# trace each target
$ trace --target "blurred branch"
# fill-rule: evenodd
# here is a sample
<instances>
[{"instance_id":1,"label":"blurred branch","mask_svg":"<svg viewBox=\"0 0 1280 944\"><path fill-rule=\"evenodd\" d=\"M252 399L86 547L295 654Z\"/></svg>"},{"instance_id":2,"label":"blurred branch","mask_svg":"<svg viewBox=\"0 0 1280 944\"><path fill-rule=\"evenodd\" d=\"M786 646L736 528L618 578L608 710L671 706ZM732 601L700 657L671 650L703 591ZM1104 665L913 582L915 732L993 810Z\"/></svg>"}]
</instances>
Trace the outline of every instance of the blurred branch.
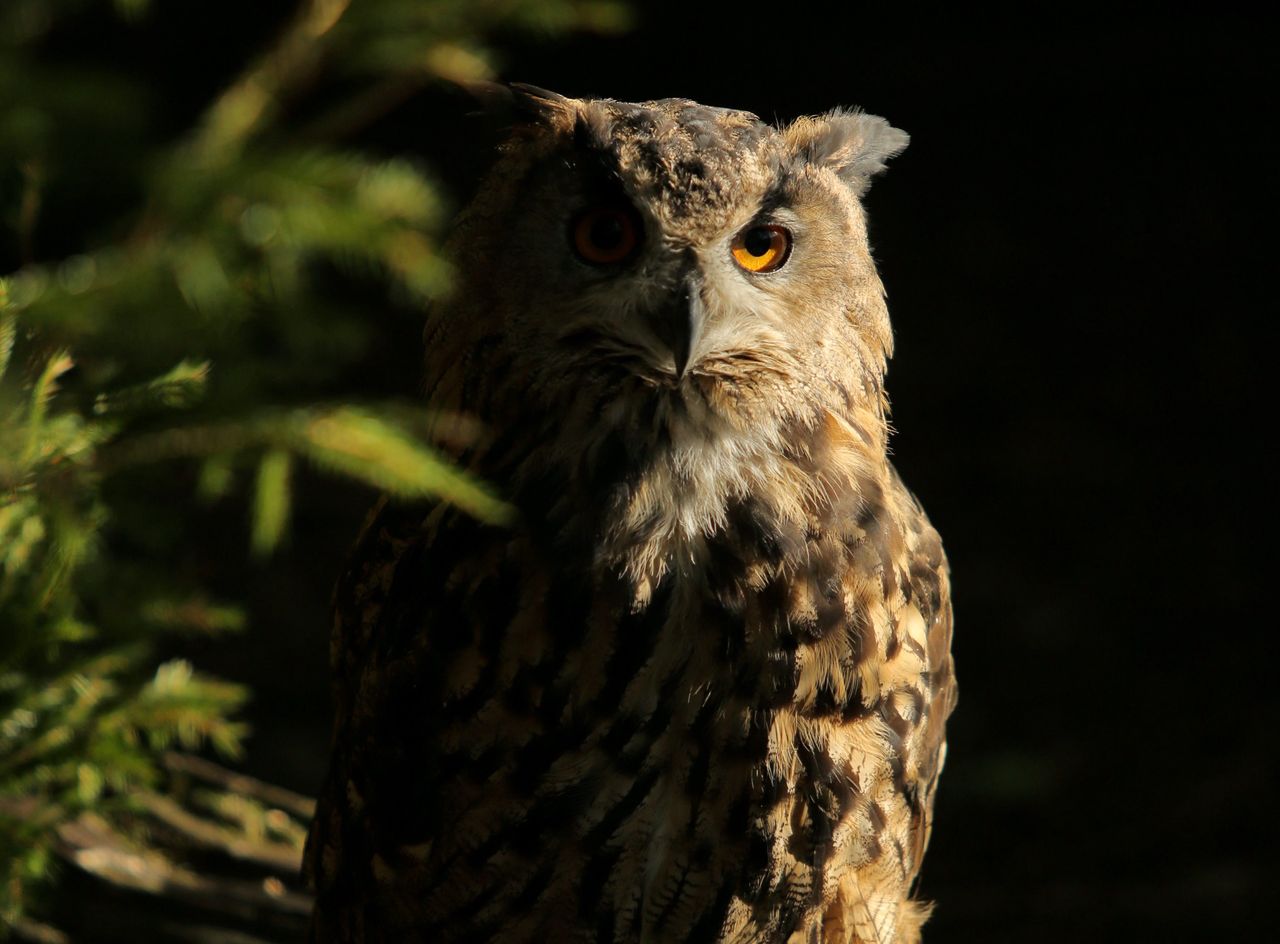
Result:
<instances>
[{"instance_id":1,"label":"blurred branch","mask_svg":"<svg viewBox=\"0 0 1280 944\"><path fill-rule=\"evenodd\" d=\"M32 942L32 944L71 944L71 939L63 932L46 924L24 917L13 923L12 930L17 940Z\"/></svg>"},{"instance_id":2,"label":"blurred branch","mask_svg":"<svg viewBox=\"0 0 1280 944\"><path fill-rule=\"evenodd\" d=\"M21 939L50 944L79 940L132 941L164 924L168 939L183 941L288 941L302 937L312 900L299 886L300 843L261 842L200 816L170 796L147 791L135 797L135 806L153 822L146 830L149 840L145 846L99 815L86 812L56 828L56 854L87 877L82 895L96 903L87 924L82 909L52 916L57 925L26 922L14 927ZM243 790L273 801L278 814L297 824L296 835L314 807L312 800L287 790L234 773L193 755L166 753L164 766L180 778L193 777L213 783L227 796ZM164 921L175 903L192 910L181 924ZM210 851L218 858L202 860L198 867L187 860Z\"/></svg>"},{"instance_id":3,"label":"blurred branch","mask_svg":"<svg viewBox=\"0 0 1280 944\"><path fill-rule=\"evenodd\" d=\"M325 51L322 41L332 30L349 7L351 0L306 0L298 16L275 45L217 99L207 113L190 145L191 155L201 163L219 163L232 155L275 114L279 105L289 92L312 77L318 69Z\"/></svg>"},{"instance_id":4,"label":"blurred branch","mask_svg":"<svg viewBox=\"0 0 1280 944\"><path fill-rule=\"evenodd\" d=\"M408 100L427 85L433 76L425 70L395 75L383 79L330 109L307 125L301 132L301 137L307 140L341 140L372 124Z\"/></svg>"},{"instance_id":5,"label":"blurred branch","mask_svg":"<svg viewBox=\"0 0 1280 944\"><path fill-rule=\"evenodd\" d=\"M164 767L173 773L185 775L213 784L228 793L254 797L270 806L284 809L308 822L314 813L315 801L311 798L232 770L195 755L167 751L163 758Z\"/></svg>"},{"instance_id":6,"label":"blurred branch","mask_svg":"<svg viewBox=\"0 0 1280 944\"><path fill-rule=\"evenodd\" d=\"M283 870L285 876L273 875L257 881L196 871L178 864L163 853L141 849L99 817L85 814L58 829L58 852L65 859L100 881L115 887L197 906L206 911L268 927L286 922L296 924L309 914L311 901L307 894L287 889L285 877L292 881L297 869L297 856Z\"/></svg>"},{"instance_id":7,"label":"blurred branch","mask_svg":"<svg viewBox=\"0 0 1280 944\"><path fill-rule=\"evenodd\" d=\"M372 124L404 103L434 80L439 79L461 85L494 76L488 61L475 51L454 43L444 42L432 46L415 66L392 73L330 109L306 126L300 134L308 140L341 140Z\"/></svg>"},{"instance_id":8,"label":"blurred branch","mask_svg":"<svg viewBox=\"0 0 1280 944\"><path fill-rule=\"evenodd\" d=\"M183 809L181 805L170 798L149 792L139 792L131 799L160 822L182 834L185 840L194 845L216 850L236 859L287 872L298 870L300 858L298 850L281 843L255 841L214 824Z\"/></svg>"},{"instance_id":9,"label":"blurred branch","mask_svg":"<svg viewBox=\"0 0 1280 944\"><path fill-rule=\"evenodd\" d=\"M99 451L97 467L100 473L110 475L131 466L182 457L201 457L254 449L288 449L322 467L360 479L400 497L442 497L484 520L496 523L509 521L514 511L481 485L472 480L390 418L348 405L324 408L305 408L282 412L266 411L256 417L202 426L183 426L138 436L110 444ZM457 433L462 424L441 423L442 431Z\"/></svg>"},{"instance_id":10,"label":"blurred branch","mask_svg":"<svg viewBox=\"0 0 1280 944\"><path fill-rule=\"evenodd\" d=\"M151 791L134 794L131 805L144 820L125 820L125 829L92 812L84 812L56 826L54 852L84 876L79 893L81 907L53 914L49 923L20 918L10 926L18 939L43 944L65 944L77 940L133 942L164 926L167 941L289 941L301 938L311 907L310 897L300 886L301 841L315 804L309 797L236 773L194 755L172 752L163 755L174 796ZM177 799L190 778L214 785L217 795L229 800L248 794L269 803L268 817L288 821L290 828L277 831L297 838L291 842L263 841L202 816ZM36 797L0 797L0 816L32 816L42 805ZM181 924L166 920L176 903L188 911ZM148 837L144 845L134 833Z\"/></svg>"}]
</instances>

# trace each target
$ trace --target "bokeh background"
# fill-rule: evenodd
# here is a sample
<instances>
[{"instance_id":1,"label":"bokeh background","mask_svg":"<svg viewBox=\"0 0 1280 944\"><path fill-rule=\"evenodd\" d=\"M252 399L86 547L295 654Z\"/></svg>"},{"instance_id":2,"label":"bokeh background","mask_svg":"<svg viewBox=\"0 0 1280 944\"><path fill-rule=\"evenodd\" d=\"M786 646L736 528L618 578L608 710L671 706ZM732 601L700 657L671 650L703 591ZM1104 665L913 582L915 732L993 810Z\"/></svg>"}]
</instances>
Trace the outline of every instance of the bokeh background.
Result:
<instances>
[{"instance_id":1,"label":"bokeh background","mask_svg":"<svg viewBox=\"0 0 1280 944\"><path fill-rule=\"evenodd\" d=\"M938 902L928 941L1234 940L1267 938L1277 879L1277 734L1275 577L1265 516L1274 487L1272 297L1263 205L1275 195L1275 152L1265 77L1273 53L1258 22L1221 16L1080 19L1065 8L1045 20L873 13L856 4L749 7L662 2L635 5L632 28L620 33L495 31L498 75L572 95L636 100L683 96L780 120L856 104L911 132L912 145L872 187L866 206L898 340L890 372L895 462L943 535L953 568L960 693L921 894ZM266 559L245 553L251 527L243 488L183 511L188 546L175 560L218 595L246 603L248 632L165 644L202 669L251 687L244 771L304 793L315 793L327 761L327 593L374 491L299 467L292 522L282 548ZM109 62L152 85L157 119L174 134L189 126L220 87L278 33L292 5L235 2L155 5L145 17L123 23L107 11L59 33L49 54ZM352 126L347 141L374 154L409 156L427 166L457 209L475 186L496 141L467 98L439 82L414 89ZM419 382L419 309L349 279L340 287L376 327L331 389L372 399L413 397ZM54 205L45 227L56 247L60 213L73 233L76 205ZM321 83L297 108L302 116L330 91Z\"/></svg>"}]
</instances>

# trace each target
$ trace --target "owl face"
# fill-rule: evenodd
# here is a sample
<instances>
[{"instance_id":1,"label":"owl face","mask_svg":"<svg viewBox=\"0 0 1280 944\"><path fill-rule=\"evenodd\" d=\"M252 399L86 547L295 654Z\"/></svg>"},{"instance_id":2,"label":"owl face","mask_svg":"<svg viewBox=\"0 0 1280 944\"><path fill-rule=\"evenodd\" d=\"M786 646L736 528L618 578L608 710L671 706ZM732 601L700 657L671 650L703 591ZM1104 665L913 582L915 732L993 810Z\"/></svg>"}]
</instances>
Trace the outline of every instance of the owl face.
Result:
<instances>
[{"instance_id":1,"label":"owl face","mask_svg":"<svg viewBox=\"0 0 1280 944\"><path fill-rule=\"evenodd\" d=\"M824 407L841 408L858 397L877 396L890 338L883 291L870 256L859 195L887 157L905 147L906 136L873 116L840 112L775 130L750 114L673 99L639 104L573 100L517 86L515 100L525 116L491 179L484 227L470 228L468 281L483 299L484 315L524 367L530 397L575 381L580 388L659 402L668 417L691 416L744 428Z\"/></svg>"}]
</instances>

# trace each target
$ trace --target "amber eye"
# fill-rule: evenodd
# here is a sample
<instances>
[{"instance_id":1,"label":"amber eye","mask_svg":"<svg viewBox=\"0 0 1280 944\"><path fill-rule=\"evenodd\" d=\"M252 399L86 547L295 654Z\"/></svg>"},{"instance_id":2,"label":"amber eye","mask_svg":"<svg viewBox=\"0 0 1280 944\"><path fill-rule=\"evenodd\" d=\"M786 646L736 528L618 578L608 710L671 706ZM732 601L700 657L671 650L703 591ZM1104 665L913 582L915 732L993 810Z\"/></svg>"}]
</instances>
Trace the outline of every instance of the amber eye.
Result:
<instances>
[{"instance_id":1,"label":"amber eye","mask_svg":"<svg viewBox=\"0 0 1280 944\"><path fill-rule=\"evenodd\" d=\"M588 209L575 217L571 225L571 239L575 251L584 261L596 265L606 265L619 263L630 257L639 244L640 230L634 213L625 208L608 206Z\"/></svg>"},{"instance_id":2,"label":"amber eye","mask_svg":"<svg viewBox=\"0 0 1280 944\"><path fill-rule=\"evenodd\" d=\"M752 273L762 273L774 271L782 266L787 260L791 246L791 235L784 227L773 225L760 225L749 228L738 235L732 244L731 249L733 257L739 266Z\"/></svg>"}]
</instances>

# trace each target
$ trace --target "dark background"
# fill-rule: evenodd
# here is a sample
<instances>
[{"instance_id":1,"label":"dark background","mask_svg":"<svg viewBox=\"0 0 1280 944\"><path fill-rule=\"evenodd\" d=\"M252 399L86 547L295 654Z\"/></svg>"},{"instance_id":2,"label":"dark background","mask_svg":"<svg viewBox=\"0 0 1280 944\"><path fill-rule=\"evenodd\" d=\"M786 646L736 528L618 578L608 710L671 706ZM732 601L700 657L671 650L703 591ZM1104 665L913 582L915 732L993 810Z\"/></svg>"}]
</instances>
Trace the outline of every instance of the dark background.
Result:
<instances>
[{"instance_id":1,"label":"dark background","mask_svg":"<svg viewBox=\"0 0 1280 944\"><path fill-rule=\"evenodd\" d=\"M953 567L960 689L921 894L938 901L928 941L1232 940L1266 934L1276 887L1275 747L1280 705L1274 691L1274 573L1262 558L1271 484L1270 345L1262 329L1277 307L1264 291L1261 207L1274 191L1273 107L1263 105L1265 46L1261 26L1242 19L1047 22L868 18L861 10L647 3L629 35L547 42L500 36L504 76L571 94L622 98L688 97L780 119L856 104L911 132L912 145L873 186L866 203L898 341L888 383L894 406L894 460L943 535ZM249 594L253 632L187 649L200 665L254 686L249 772L314 794L327 757L327 592L371 495L327 478L306 477L291 546L265 567L244 562L243 544L225 549L209 577L229 595ZM162 78L166 112L180 129L280 22L243 1L201 13L162 11L130 34L139 66ZM428 89L357 133L351 144L423 159L462 202L494 143L462 95ZM413 394L418 382L418 321L397 316L351 388L370 397Z\"/></svg>"}]
</instances>

